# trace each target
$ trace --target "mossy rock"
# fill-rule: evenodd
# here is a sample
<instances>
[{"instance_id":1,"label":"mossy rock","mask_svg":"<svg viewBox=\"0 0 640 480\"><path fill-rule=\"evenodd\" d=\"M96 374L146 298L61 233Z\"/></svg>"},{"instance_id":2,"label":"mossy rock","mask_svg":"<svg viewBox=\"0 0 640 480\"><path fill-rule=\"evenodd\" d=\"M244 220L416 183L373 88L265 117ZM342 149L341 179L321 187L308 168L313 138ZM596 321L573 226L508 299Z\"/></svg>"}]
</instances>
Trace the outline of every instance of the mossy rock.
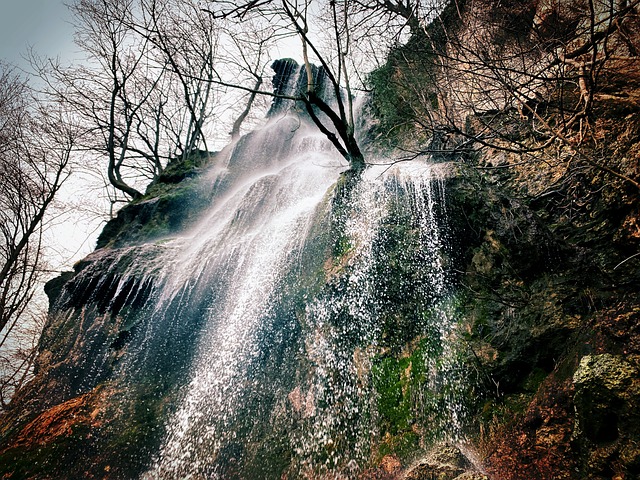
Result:
<instances>
[{"instance_id":1,"label":"mossy rock","mask_svg":"<svg viewBox=\"0 0 640 480\"><path fill-rule=\"evenodd\" d=\"M107 222L97 240L97 248L110 247L119 247L153 240L170 235L191 225L205 208L210 205L213 186L204 184L199 177L205 169L215 159L217 154L199 151L184 159L173 159L158 178L150 184L145 195L140 199L131 202L119 210L116 217Z\"/></svg>"},{"instance_id":2,"label":"mossy rock","mask_svg":"<svg viewBox=\"0 0 640 480\"><path fill-rule=\"evenodd\" d=\"M194 177L200 174L204 168L214 162L217 157L218 152L209 152L198 150L185 158L179 157L171 160L164 169L155 181L151 183L147 189L146 195L152 194L163 184L177 184L188 178Z\"/></svg>"},{"instance_id":3,"label":"mossy rock","mask_svg":"<svg viewBox=\"0 0 640 480\"><path fill-rule=\"evenodd\" d=\"M574 401L576 406L576 418L578 435L583 435L591 442L595 444L602 444L615 441L629 429L636 434L640 433L640 429L636 426L640 420L640 415L637 411L637 406L640 402L640 357L634 356L627 358L620 356L607 354L589 355L582 358L573 378L573 382L576 390Z\"/></svg>"}]
</instances>

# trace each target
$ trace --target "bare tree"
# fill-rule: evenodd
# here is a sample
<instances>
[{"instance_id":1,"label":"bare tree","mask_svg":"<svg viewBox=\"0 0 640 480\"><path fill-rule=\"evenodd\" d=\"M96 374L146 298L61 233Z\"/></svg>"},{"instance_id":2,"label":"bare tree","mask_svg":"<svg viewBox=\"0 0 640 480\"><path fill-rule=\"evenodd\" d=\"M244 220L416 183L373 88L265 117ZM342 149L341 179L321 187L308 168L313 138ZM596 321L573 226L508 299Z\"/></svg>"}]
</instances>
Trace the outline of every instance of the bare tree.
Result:
<instances>
[{"instance_id":1,"label":"bare tree","mask_svg":"<svg viewBox=\"0 0 640 480\"><path fill-rule=\"evenodd\" d=\"M110 184L118 191L130 198L138 198L142 196L136 185L138 179L148 170L153 176L158 175L161 164L158 158L143 158L150 168L140 168L139 153L136 149L141 109L154 92L162 75L162 69L148 62L149 42L140 38L128 27L127 19L135 14L133 2L128 0L78 0L70 6L76 20L76 42L84 51L87 57L86 65L64 68L56 63L47 71L46 65L38 64L41 76L47 80L50 94L80 120L85 129L82 146L87 151L107 157L107 177Z\"/></svg>"},{"instance_id":2,"label":"bare tree","mask_svg":"<svg viewBox=\"0 0 640 480\"><path fill-rule=\"evenodd\" d=\"M0 304L0 351L4 352L0 362L0 407L6 408L11 395L24 381L28 374L35 347L34 343L25 351L19 351L15 334L35 324L40 315L33 303L36 293L46 272L46 264L44 258L43 234L46 213L50 210L57 194L68 175L70 156L75 143L76 131L51 105L46 105L33 96L26 82L21 79L6 65L0 63Z\"/></svg>"},{"instance_id":3,"label":"bare tree","mask_svg":"<svg viewBox=\"0 0 640 480\"><path fill-rule=\"evenodd\" d=\"M180 154L184 158L202 145L204 150L208 150L203 128L205 123L211 116L216 99L212 98L215 94L213 80L215 76L219 35L219 29L211 16L202 11L196 3L184 0L143 0L139 3L142 14L138 23L132 23L131 27L154 46L154 53L159 57L156 61L167 65L171 80L180 90L180 100L179 105L185 109L184 128L175 140Z\"/></svg>"},{"instance_id":4,"label":"bare tree","mask_svg":"<svg viewBox=\"0 0 640 480\"><path fill-rule=\"evenodd\" d=\"M327 137L338 151L349 163L354 170L362 170L365 166L364 156L355 137L353 106L353 97L346 57L350 54L349 23L348 11L338 9L335 1L316 5L317 10L329 10L328 24L322 25L311 21L313 3L309 0L267 0L263 1L250 1L239 5L232 2L216 2L208 11L213 18L242 21L253 16L265 18L280 28L278 36L296 35L300 40L307 81L306 91L290 95L282 95L228 82L217 80L220 84L264 95L279 96L301 103L318 129ZM318 62L332 92L331 98L325 98L319 88L312 64ZM312 25L319 29L329 26L332 48L323 50L316 39L318 32L312 32Z\"/></svg>"},{"instance_id":5,"label":"bare tree","mask_svg":"<svg viewBox=\"0 0 640 480\"><path fill-rule=\"evenodd\" d=\"M329 2L330 16L329 24L331 28L335 51L334 61L321 53L320 49L312 39L308 18L309 1L300 5L296 2L282 0L283 12L299 36L302 44L303 57L307 75L307 90L302 99L307 111L316 125L350 164L354 170L361 170L365 165L364 156L355 137L355 129L353 105L353 97L348 66L346 59L350 52L349 19L347 4L340 13L335 2ZM312 72L309 51L313 53L321 65L334 93L331 99L324 99L317 90ZM329 119L328 126L316 112L315 107Z\"/></svg>"},{"instance_id":6,"label":"bare tree","mask_svg":"<svg viewBox=\"0 0 640 480\"><path fill-rule=\"evenodd\" d=\"M611 174L637 187L638 183L627 175L584 153L583 148L592 142L597 100L607 97L599 92L601 79L621 68L637 68L637 46L633 45L625 31L638 28L637 1L621 3L611 0L586 0L578 2L570 8L552 4L546 6L525 2L509 7L477 0L465 2L452 2L412 41L412 49L400 48L393 52L386 72L376 72L380 104L384 109L386 101L390 112L403 112L385 126L388 131L402 128L398 120L407 122L408 132L416 127L433 140L429 148L416 148L422 153L461 149L490 147L533 158L547 152L550 145L559 144L581 163ZM380 95L387 79L391 85L389 99Z\"/></svg>"},{"instance_id":7,"label":"bare tree","mask_svg":"<svg viewBox=\"0 0 640 480\"><path fill-rule=\"evenodd\" d=\"M243 102L237 102L241 109L235 116L230 133L233 141L241 135L241 128L249 116L254 105L259 97L259 92L264 82L265 72L270 60L270 50L274 47L277 36L277 28L259 18L245 19L241 24L226 21L225 30L225 39L223 43L228 45L224 54L224 61L227 78L231 76L245 85L249 85L251 91L244 92ZM218 71L218 77L222 78L222 72Z\"/></svg>"},{"instance_id":8,"label":"bare tree","mask_svg":"<svg viewBox=\"0 0 640 480\"><path fill-rule=\"evenodd\" d=\"M157 62L167 64L170 87L165 90L175 89L173 104L184 111L183 115L174 114L172 118L182 118L181 124L171 123L169 117L165 117L167 131L173 132L180 155L184 157L193 151L201 148L208 152L207 141L203 126L214 121L219 127L232 121L231 136L233 140L239 136L241 127L249 115L257 96L257 92L264 81L264 72L268 63L268 53L277 34L275 29L268 23L246 18L241 25L211 15L196 2L188 0L141 0L142 13L139 23L131 27L153 44ZM237 97L244 92L235 91L232 107L225 105L226 92L220 88L221 80L233 81L243 85L254 85L242 100ZM236 114L232 119L231 110Z\"/></svg>"},{"instance_id":9,"label":"bare tree","mask_svg":"<svg viewBox=\"0 0 640 480\"><path fill-rule=\"evenodd\" d=\"M440 0L425 1L417 0L352 0L352 9L363 17L360 21L366 23L368 30L375 26L379 32L382 28L391 38L396 38L404 27L408 27L410 35L419 36L423 34L425 27L444 6L444 2Z\"/></svg>"},{"instance_id":10,"label":"bare tree","mask_svg":"<svg viewBox=\"0 0 640 480\"><path fill-rule=\"evenodd\" d=\"M86 127L81 147L97 156L107 158L106 172L109 184L129 199L142 197L141 187L161 174L167 161L178 156L185 157L202 145L206 148L203 126L211 111L212 82L206 80L212 77L216 34L209 17L187 1L125 0L77 0L70 6L76 21L76 41L89 59L85 65L66 67L54 65L47 68L40 63L38 69L47 81L50 93Z\"/></svg>"}]
</instances>

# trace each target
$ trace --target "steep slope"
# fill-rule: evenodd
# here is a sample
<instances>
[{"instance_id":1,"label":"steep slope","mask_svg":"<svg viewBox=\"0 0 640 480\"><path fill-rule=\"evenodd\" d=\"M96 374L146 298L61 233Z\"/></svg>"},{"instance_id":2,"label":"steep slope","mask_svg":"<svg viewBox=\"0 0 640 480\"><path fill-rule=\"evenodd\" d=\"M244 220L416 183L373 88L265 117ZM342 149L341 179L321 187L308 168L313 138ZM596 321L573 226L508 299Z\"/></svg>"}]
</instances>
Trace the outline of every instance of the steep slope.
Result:
<instances>
[{"instance_id":1,"label":"steep slope","mask_svg":"<svg viewBox=\"0 0 640 480\"><path fill-rule=\"evenodd\" d=\"M424 38L415 38L392 54L388 65L373 74L374 97L380 122L377 135L389 145L431 154L458 163L461 173L449 189L451 212L463 237L457 239L464 274L461 278L461 311L467 325L461 339L468 347L467 366L481 393L468 428L489 476L500 479L603 478L636 478L640 473L638 417L639 249L640 73L638 7L636 3L582 2L499 2L468 1L452 3L429 27Z\"/></svg>"},{"instance_id":2,"label":"steep slope","mask_svg":"<svg viewBox=\"0 0 640 480\"><path fill-rule=\"evenodd\" d=\"M393 52L387 65L372 75L375 129L367 133L379 156L399 160L399 151L413 150L420 159L354 176L332 157L327 143L276 107L278 130L252 133L205 165L200 157L172 167L142 200L123 209L101 234L99 249L68 274L47 285L53 308L41 344L35 380L15 398L14 408L0 419L0 472L10 478L180 478L188 474L225 478L276 478L477 479L628 479L640 476L640 254L639 169L640 151L640 42L636 4L468 0L451 4L424 32ZM207 243L223 219L228 219L230 243ZM269 223L282 209L302 214L301 224ZM240 191L248 195L237 207L223 203ZM294 195L317 193L307 206ZM252 267L235 275L236 262ZM215 321L216 308L230 311Z\"/></svg>"}]
</instances>

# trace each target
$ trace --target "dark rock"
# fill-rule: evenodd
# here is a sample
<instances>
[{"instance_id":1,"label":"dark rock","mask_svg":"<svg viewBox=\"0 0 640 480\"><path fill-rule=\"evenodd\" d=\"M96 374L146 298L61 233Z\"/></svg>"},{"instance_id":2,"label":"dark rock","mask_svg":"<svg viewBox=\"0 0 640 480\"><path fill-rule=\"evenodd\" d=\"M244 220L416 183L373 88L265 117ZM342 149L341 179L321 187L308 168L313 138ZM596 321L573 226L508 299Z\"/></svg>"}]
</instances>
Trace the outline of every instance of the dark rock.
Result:
<instances>
[{"instance_id":1,"label":"dark rock","mask_svg":"<svg viewBox=\"0 0 640 480\"><path fill-rule=\"evenodd\" d=\"M75 272L68 271L60 273L60 275L50 280L45 284L44 289L45 293L49 300L49 308L51 309L59 297L62 290L64 286L75 274Z\"/></svg>"}]
</instances>

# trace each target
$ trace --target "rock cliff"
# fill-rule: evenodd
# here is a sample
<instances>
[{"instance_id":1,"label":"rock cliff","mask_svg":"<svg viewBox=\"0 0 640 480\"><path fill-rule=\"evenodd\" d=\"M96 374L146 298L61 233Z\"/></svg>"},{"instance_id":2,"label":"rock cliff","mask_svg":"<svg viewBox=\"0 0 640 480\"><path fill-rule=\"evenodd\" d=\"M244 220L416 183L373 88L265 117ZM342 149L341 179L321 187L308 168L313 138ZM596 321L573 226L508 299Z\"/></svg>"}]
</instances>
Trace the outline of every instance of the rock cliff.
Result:
<instances>
[{"instance_id":1,"label":"rock cliff","mask_svg":"<svg viewBox=\"0 0 640 480\"><path fill-rule=\"evenodd\" d=\"M371 419L375 427L363 448L351 427L313 456L341 460L340 447L357 457L363 467L352 477L384 479L631 479L640 477L640 61L640 28L637 2L572 2L467 0L451 3L423 32L392 52L386 65L371 75L373 94L369 107L377 122L365 137L374 155L396 158L408 150L447 166L436 218L449 243L440 260L447 275L447 304L457 325L446 333L454 348L456 366L428 363L444 350L431 270L415 267L424 259L418 222L404 201L392 201L382 223L367 287L382 293L376 300L375 343L368 325L356 325L358 315L346 309L328 314L326 326L312 323L307 298L336 298L357 283L356 248L344 232L360 177L344 173L323 204L299 260L304 275L293 274L275 314L296 324L274 349L264 354L265 373L279 369L287 347L301 356L315 347L297 338L301 331L313 331L315 342L328 341L322 330L339 329L349 345L339 352L354 368L333 379L353 387L338 402L345 410L359 391L371 392L364 410L347 417L355 423ZM191 226L224 184L200 181L219 157L206 155L170 166L144 198L122 209L103 231L96 252L47 287L52 309L41 341L34 381L16 396L12 408L0 418L0 473L7 478L135 478L144 473L159 449L196 349L205 303L192 306L192 321L160 324L166 330L151 354L125 370L126 360L145 340L146 303L161 278L151 269L136 271L135 260L145 256L156 262L167 237ZM251 401L284 413L266 432L244 423L241 431L261 440L247 466L233 464L241 452L235 443L222 453L229 478L296 478L291 462L297 452L281 440L328 406L314 400L313 385L300 366L255 394L243 407L266 417L276 414L254 408ZM456 378L449 390L429 391L430 371ZM460 431L450 435L452 418L446 411L454 402L459 408ZM306 367L317 370L323 359L308 357ZM269 395L279 389L287 392L281 404Z\"/></svg>"},{"instance_id":2,"label":"rock cliff","mask_svg":"<svg viewBox=\"0 0 640 480\"><path fill-rule=\"evenodd\" d=\"M479 383L470 427L486 473L495 479L624 479L640 476L637 422L637 396L638 290L640 118L639 28L636 5L601 2L511 2L507 4L478 1L452 3L426 31L425 38L415 38L390 56L389 64L373 74L378 118L378 139L393 148L398 144L457 163L461 173L450 188L450 208L459 232L453 237L461 253L461 310L467 326L460 340L468 346L468 370ZM421 86L422 99L416 98L419 81L429 85Z\"/></svg>"}]
</instances>

